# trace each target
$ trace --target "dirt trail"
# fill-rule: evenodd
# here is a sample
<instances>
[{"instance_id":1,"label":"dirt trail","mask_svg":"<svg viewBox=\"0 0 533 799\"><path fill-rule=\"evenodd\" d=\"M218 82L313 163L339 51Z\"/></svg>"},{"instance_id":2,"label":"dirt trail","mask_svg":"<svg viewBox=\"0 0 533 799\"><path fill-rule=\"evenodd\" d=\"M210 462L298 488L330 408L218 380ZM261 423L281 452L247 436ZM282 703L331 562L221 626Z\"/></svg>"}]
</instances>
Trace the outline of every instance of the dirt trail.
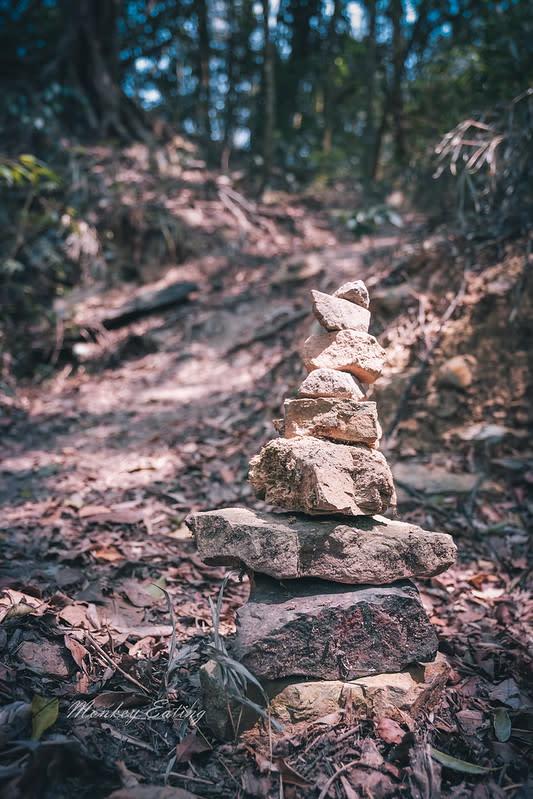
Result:
<instances>
[{"instance_id":1,"label":"dirt trail","mask_svg":"<svg viewBox=\"0 0 533 799\"><path fill-rule=\"evenodd\" d=\"M189 260L146 290L181 279L197 281L199 287L186 304L101 337L75 369L68 363L42 387L29 388L2 435L0 539L5 556L0 568L0 586L8 591L8 604L26 603L37 609L0 628L0 688L4 701L30 702L35 693L61 698L57 729L77 745L80 758L94 770L91 785L81 785L62 760L45 796L67 796L74 786L80 796L103 796L126 779L121 762L149 783L160 784L171 752L184 733L171 724L137 725L131 740L92 721L79 726L65 716L69 701L110 691L135 692L139 684L155 696L161 687L172 629L165 599L156 594L147 599L146 591L154 581L165 587L174 607L178 642L191 644L191 656L173 688L186 703L193 703L199 691L195 674L211 624L208 597L215 597L223 572L200 564L183 521L189 511L235 504L258 506L246 481L248 460L274 432L271 420L281 415L283 398L293 393L304 372L297 350L311 323L309 289L331 290L348 279L363 278L371 290L387 284L401 239L394 233L352 244L333 243L326 231L314 252L309 246L289 260L258 263L219 257ZM494 714L499 708L519 731L526 726L528 710L521 686L529 663L523 643L525 617L531 605L524 591L525 541L513 486L483 504L484 517L507 525L501 537L471 538L456 569L423 585L423 596L455 668L448 704L429 725L435 744L463 759L508 765L497 783L489 772L475 798L527 796L511 786L523 784L525 740L518 731L511 740L493 737ZM181 775L178 784L206 796L236 796L266 796L279 789L279 780L242 748L219 747L192 770L185 759L172 768ZM470 525L480 486L476 484L464 501L451 494L439 500L416 490L406 497L408 518L456 533ZM338 749L334 726L310 761L304 754L313 734L300 729L291 743L279 743L279 751L313 786L323 785L334 760L350 757ZM391 371L385 382L392 392L391 410L397 407L402 387L394 386L391 375L398 372L399 347L417 340L405 320L386 333L394 345ZM391 458L416 462L415 429L401 428L390 445ZM76 309L80 318L91 319L101 302L119 304L128 299L128 288L83 300ZM443 796L470 796L479 778L446 771ZM221 632L232 631L232 612L246 594L246 583L229 585ZM445 467L457 468L450 450L425 436L419 445ZM386 796L406 796L405 778L389 770ZM400 311L384 311L374 332L379 335ZM39 780L24 761L13 779ZM286 788L290 796L315 796L316 790ZM30 643L49 656L44 670ZM355 725L363 737L372 735L372 724ZM413 753L422 732L413 730ZM391 753L382 739L380 750Z\"/></svg>"}]
</instances>

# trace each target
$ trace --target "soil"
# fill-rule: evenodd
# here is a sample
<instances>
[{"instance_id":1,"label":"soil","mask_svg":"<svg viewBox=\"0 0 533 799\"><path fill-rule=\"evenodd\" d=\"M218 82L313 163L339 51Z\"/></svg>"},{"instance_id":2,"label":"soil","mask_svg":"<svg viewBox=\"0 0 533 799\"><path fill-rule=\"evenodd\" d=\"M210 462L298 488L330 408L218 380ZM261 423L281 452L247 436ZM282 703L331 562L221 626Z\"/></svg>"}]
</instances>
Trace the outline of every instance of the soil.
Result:
<instances>
[{"instance_id":1,"label":"soil","mask_svg":"<svg viewBox=\"0 0 533 799\"><path fill-rule=\"evenodd\" d=\"M407 214L404 230L384 229L355 243L333 222L328 203L283 196L253 211L212 204L224 224L208 229L206 200L189 203L188 216L198 215L195 251L173 267L139 269L136 283L97 284L71 297L65 311L87 335L84 340L65 341L51 377L19 386L0 403L2 438L0 544L4 553L0 569L0 775L3 797L105 797L122 787L122 797L140 797L139 786L175 786L168 796L233 797L459 797L525 799L533 789L527 766L533 709L529 620L532 609L527 536L532 517L533 453L531 446L532 281L526 241L473 243L444 228L431 233L422 218ZM312 324L310 289L329 292L351 279L364 279L371 294L372 333L388 351L387 367L372 393L386 434L381 447L394 469L400 463L400 518L453 534L459 550L459 562L443 574L418 584L452 672L443 702L420 721L408 717L391 736L391 724L345 715L274 735L271 749L253 732L229 744L216 741L200 720L198 667L208 659L213 630L210 600L215 602L225 571L200 562L183 519L192 511L237 505L270 510L254 497L246 479L249 460L275 432L272 424L305 375L298 351ZM185 303L143 317L115 330L104 330L96 321L140 293L157 291L183 279L198 284ZM247 579L236 576L226 584L219 632L232 635L235 610L247 598ZM174 712L154 719L119 718L111 709L152 707L157 700ZM100 719L79 709L90 699L103 711Z\"/></svg>"}]
</instances>

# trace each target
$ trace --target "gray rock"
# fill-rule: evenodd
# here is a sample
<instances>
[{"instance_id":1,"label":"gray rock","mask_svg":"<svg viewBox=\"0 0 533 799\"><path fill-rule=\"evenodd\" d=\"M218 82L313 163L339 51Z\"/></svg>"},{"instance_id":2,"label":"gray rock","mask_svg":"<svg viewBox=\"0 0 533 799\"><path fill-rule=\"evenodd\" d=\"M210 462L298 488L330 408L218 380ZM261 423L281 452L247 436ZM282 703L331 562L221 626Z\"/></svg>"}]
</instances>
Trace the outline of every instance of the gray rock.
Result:
<instances>
[{"instance_id":1,"label":"gray rock","mask_svg":"<svg viewBox=\"0 0 533 799\"><path fill-rule=\"evenodd\" d=\"M336 513L352 516L382 513L395 501L394 487L391 473L383 454L363 444L345 445L311 437L289 439L281 438L270 441L250 463L249 479L257 495L267 502L289 510L295 510L313 514Z\"/></svg>"},{"instance_id":2,"label":"gray rock","mask_svg":"<svg viewBox=\"0 0 533 799\"><path fill-rule=\"evenodd\" d=\"M351 398L357 400L364 399L364 394L360 385L351 374L333 369L329 368L322 368L311 371L300 386L298 392L298 397L308 398L317 397L328 397Z\"/></svg>"},{"instance_id":3,"label":"gray rock","mask_svg":"<svg viewBox=\"0 0 533 799\"><path fill-rule=\"evenodd\" d=\"M366 384L374 382L381 373L385 360L385 352L374 337L366 333L352 330L341 330L336 332L312 335L304 342L302 355L306 367L309 371L325 367L349 372Z\"/></svg>"},{"instance_id":4,"label":"gray rock","mask_svg":"<svg viewBox=\"0 0 533 799\"><path fill-rule=\"evenodd\" d=\"M364 332L368 332L370 321L370 312L365 308L341 298L329 295L319 291L313 290L311 292L313 300L313 311L317 319L326 330L331 331L346 329L350 329Z\"/></svg>"},{"instance_id":5,"label":"gray rock","mask_svg":"<svg viewBox=\"0 0 533 799\"><path fill-rule=\"evenodd\" d=\"M387 584L406 577L428 578L442 572L455 562L456 548L451 535L426 531L416 525L387 519L383 517L362 516L349 522L335 518L306 517L301 515L260 513L246 508L228 508L191 514L186 521L195 538L200 557L208 564L239 568L245 567L281 580L305 577L313 577L348 584Z\"/></svg>"},{"instance_id":6,"label":"gray rock","mask_svg":"<svg viewBox=\"0 0 533 799\"><path fill-rule=\"evenodd\" d=\"M381 429L378 421L376 402L360 402L350 399L320 398L309 398L305 399L286 400L284 404L285 414L284 435L288 438L299 436L316 436L344 442L359 442L374 446L381 436Z\"/></svg>"},{"instance_id":7,"label":"gray rock","mask_svg":"<svg viewBox=\"0 0 533 799\"><path fill-rule=\"evenodd\" d=\"M345 299L362 307L368 309L369 307L369 293L363 281L357 280L358 281L347 282L334 292L334 296Z\"/></svg>"},{"instance_id":8,"label":"gray rock","mask_svg":"<svg viewBox=\"0 0 533 799\"><path fill-rule=\"evenodd\" d=\"M258 677L270 679L298 676L329 680L350 680L371 674L400 671L413 662L432 660L437 653L437 638L424 610L415 586L405 580L390 586L348 587L320 580L300 579L281 583L263 575L257 575L249 601L237 611L237 634L231 646L232 656L241 662Z\"/></svg>"}]
</instances>

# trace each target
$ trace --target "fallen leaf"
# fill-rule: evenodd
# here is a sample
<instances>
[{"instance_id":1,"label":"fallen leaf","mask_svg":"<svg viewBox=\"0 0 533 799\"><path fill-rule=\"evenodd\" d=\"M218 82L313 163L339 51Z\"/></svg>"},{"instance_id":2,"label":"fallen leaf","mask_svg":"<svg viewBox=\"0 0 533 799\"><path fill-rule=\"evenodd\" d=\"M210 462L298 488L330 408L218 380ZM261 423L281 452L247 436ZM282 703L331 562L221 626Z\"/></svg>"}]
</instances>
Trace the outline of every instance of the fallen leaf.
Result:
<instances>
[{"instance_id":1,"label":"fallen leaf","mask_svg":"<svg viewBox=\"0 0 533 799\"><path fill-rule=\"evenodd\" d=\"M291 766L281 757L276 757L274 763L281 776L283 783L295 785L301 787L307 787L312 784L307 780Z\"/></svg>"},{"instance_id":2,"label":"fallen leaf","mask_svg":"<svg viewBox=\"0 0 533 799\"><path fill-rule=\"evenodd\" d=\"M95 697L92 703L94 707L109 708L128 708L145 706L149 700L144 695L120 691L108 691L100 694Z\"/></svg>"},{"instance_id":3,"label":"fallen leaf","mask_svg":"<svg viewBox=\"0 0 533 799\"><path fill-rule=\"evenodd\" d=\"M140 785L126 788L115 791L107 796L106 799L200 799L197 795L183 789L169 786L147 785Z\"/></svg>"},{"instance_id":4,"label":"fallen leaf","mask_svg":"<svg viewBox=\"0 0 533 799\"><path fill-rule=\"evenodd\" d=\"M87 505L79 508L78 514L81 519L104 514L111 513L111 509L105 506L91 505Z\"/></svg>"},{"instance_id":5,"label":"fallen leaf","mask_svg":"<svg viewBox=\"0 0 533 799\"><path fill-rule=\"evenodd\" d=\"M103 547L92 551L93 556L100 560L104 560L110 562L115 562L119 560L124 560L125 556L119 552L117 548L113 546L108 547Z\"/></svg>"},{"instance_id":6,"label":"fallen leaf","mask_svg":"<svg viewBox=\"0 0 533 799\"><path fill-rule=\"evenodd\" d=\"M431 746L431 754L432 758L444 766L458 772L470 774L485 774L498 769L485 767L458 759L438 750Z\"/></svg>"},{"instance_id":7,"label":"fallen leaf","mask_svg":"<svg viewBox=\"0 0 533 799\"><path fill-rule=\"evenodd\" d=\"M200 738L195 734L188 734L181 742L177 744L175 749L176 761L181 763L190 761L193 756L199 754L211 751L212 747L204 740Z\"/></svg>"},{"instance_id":8,"label":"fallen leaf","mask_svg":"<svg viewBox=\"0 0 533 799\"><path fill-rule=\"evenodd\" d=\"M89 655L88 651L81 643L71 636L64 636L64 641L65 645L70 652L75 662L82 671L84 667L83 659Z\"/></svg>"},{"instance_id":9,"label":"fallen leaf","mask_svg":"<svg viewBox=\"0 0 533 799\"><path fill-rule=\"evenodd\" d=\"M379 736L384 742L398 744L403 740L405 733L397 722L390 718L384 717L379 720L376 727L376 730Z\"/></svg>"},{"instance_id":10,"label":"fallen leaf","mask_svg":"<svg viewBox=\"0 0 533 799\"><path fill-rule=\"evenodd\" d=\"M59 700L56 698L49 698L35 695L32 700L31 706L32 716L32 732L31 739L36 741L39 740L43 733L54 724L58 717L59 705Z\"/></svg>"},{"instance_id":11,"label":"fallen leaf","mask_svg":"<svg viewBox=\"0 0 533 799\"><path fill-rule=\"evenodd\" d=\"M504 708L500 708L494 713L493 723L496 737L499 742L506 742L510 738L512 729L511 722L508 713Z\"/></svg>"}]
</instances>

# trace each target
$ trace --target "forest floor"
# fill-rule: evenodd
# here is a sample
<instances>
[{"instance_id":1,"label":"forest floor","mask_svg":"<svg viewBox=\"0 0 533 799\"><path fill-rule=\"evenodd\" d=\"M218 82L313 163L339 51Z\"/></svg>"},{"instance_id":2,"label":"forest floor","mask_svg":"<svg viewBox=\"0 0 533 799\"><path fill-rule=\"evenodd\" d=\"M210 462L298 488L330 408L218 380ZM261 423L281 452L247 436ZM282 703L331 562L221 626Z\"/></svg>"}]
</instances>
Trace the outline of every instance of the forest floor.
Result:
<instances>
[{"instance_id":1,"label":"forest floor","mask_svg":"<svg viewBox=\"0 0 533 799\"><path fill-rule=\"evenodd\" d=\"M430 233L420 217L406 215L403 230L390 227L355 241L331 219L332 198L273 196L267 206L248 205L232 193L208 199L189 194L185 208L195 236L195 252L171 267L141 266L135 283L100 284L73 294L63 309L87 335L69 348L63 345L51 378L22 385L1 403L0 541L0 795L6 799L77 796L98 799L122 787L121 797L383 797L474 797L478 799L527 799L533 788L527 765L532 723L531 657L528 531L532 518L533 452L531 445L532 284L525 241L469 244L444 227ZM297 351L311 324L309 289L332 290L348 279L365 279L372 297L372 331L388 351L387 367L374 392L385 433L382 446L398 481L400 518L454 534L460 555L455 567L418 585L452 672L443 702L416 722L406 715L400 731L345 713L308 725L294 725L268 742L254 729L230 744L215 741L200 719L198 671L213 635L209 600L216 599L225 570L206 567L199 559L184 522L188 512L238 504L262 509L246 480L248 461L274 433L271 420L280 416L284 397L293 395L305 372ZM108 330L104 319L135 297L181 281L196 283L185 302ZM227 586L220 627L225 636L234 630L234 610L246 599L248 581L235 578ZM111 712L117 704L142 710L160 699L173 717L126 720ZM174 635L181 660L171 674L167 668ZM81 714L79 701L94 700L92 714Z\"/></svg>"}]
</instances>

